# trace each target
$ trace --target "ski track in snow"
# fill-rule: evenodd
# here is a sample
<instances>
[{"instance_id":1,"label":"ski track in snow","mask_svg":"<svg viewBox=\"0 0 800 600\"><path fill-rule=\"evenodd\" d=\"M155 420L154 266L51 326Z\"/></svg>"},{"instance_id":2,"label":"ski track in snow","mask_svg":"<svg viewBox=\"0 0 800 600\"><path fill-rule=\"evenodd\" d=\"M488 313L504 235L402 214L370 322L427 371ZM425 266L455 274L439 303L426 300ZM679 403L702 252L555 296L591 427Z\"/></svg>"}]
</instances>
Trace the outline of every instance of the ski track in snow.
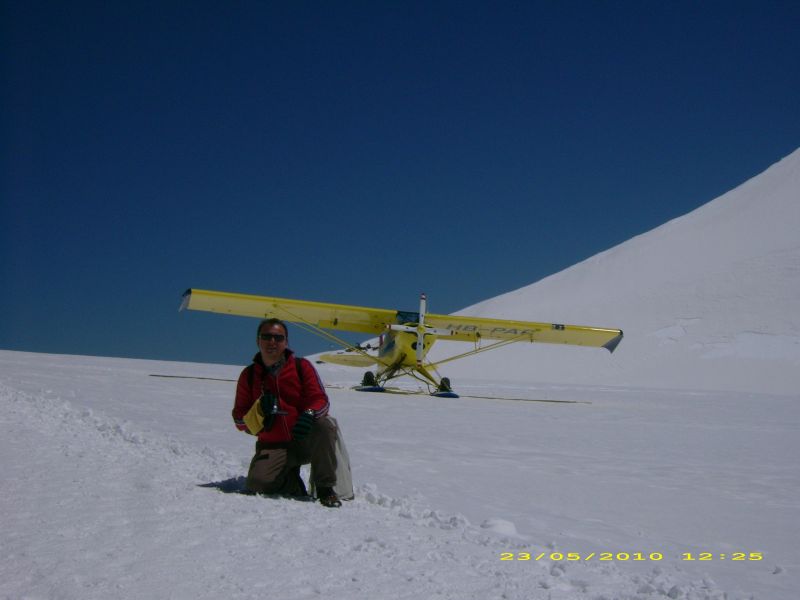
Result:
<instances>
[{"instance_id":1,"label":"ski track in snow","mask_svg":"<svg viewBox=\"0 0 800 600\"><path fill-rule=\"evenodd\" d=\"M5 464L0 502L3 518L0 594L3 598L217 598L308 598L573 599L682 598L691 600L733 598L708 579L691 581L675 566L623 569L612 563L533 561L500 561L501 552L553 551L518 539L513 524L496 518L476 527L463 516L445 514L407 498L386 497L373 484L358 485L356 499L338 510L325 509L315 503L223 493L200 485L238 481L246 471L247 461L228 453L166 435L136 429L135 425L78 406L46 390L33 394L0 383L2 435L0 445Z\"/></svg>"}]
</instances>

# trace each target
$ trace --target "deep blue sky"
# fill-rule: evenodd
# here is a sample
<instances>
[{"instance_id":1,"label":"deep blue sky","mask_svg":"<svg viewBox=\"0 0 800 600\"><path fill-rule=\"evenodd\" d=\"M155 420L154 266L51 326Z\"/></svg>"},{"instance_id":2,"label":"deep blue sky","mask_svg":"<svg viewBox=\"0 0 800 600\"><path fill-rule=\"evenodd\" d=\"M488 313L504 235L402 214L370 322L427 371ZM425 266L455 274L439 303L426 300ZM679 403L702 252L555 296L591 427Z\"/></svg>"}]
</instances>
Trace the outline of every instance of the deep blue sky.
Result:
<instances>
[{"instance_id":1,"label":"deep blue sky","mask_svg":"<svg viewBox=\"0 0 800 600\"><path fill-rule=\"evenodd\" d=\"M800 6L799 2L468 2L162 2L42 2L29 0L0 3L0 82L0 349L244 364L255 352L253 320L177 310L183 290L194 287L414 310L420 290L429 293L432 312L446 313L528 284L692 210L761 171L800 146ZM328 344L295 332L292 345L303 354L325 349Z\"/></svg>"}]
</instances>

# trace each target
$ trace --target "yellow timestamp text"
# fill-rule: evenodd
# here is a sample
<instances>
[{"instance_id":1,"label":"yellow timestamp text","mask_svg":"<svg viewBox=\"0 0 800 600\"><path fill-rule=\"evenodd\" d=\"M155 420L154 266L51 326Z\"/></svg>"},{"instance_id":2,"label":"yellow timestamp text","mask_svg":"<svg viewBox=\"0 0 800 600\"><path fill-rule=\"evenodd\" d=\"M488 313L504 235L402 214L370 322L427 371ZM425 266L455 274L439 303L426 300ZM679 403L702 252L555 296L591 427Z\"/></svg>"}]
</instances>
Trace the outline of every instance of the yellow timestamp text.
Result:
<instances>
[{"instance_id":1,"label":"yellow timestamp text","mask_svg":"<svg viewBox=\"0 0 800 600\"><path fill-rule=\"evenodd\" d=\"M570 561L613 561L617 562L634 561L638 562L645 561L661 561L665 559L664 553L658 552L593 552L589 553L571 552L546 551L537 553L527 552L501 552L500 561L538 561L547 560L555 562ZM719 560L742 561L758 561L763 560L763 552L742 552L720 553L705 552L693 553L688 552L680 554L680 561L702 561Z\"/></svg>"},{"instance_id":2,"label":"yellow timestamp text","mask_svg":"<svg viewBox=\"0 0 800 600\"><path fill-rule=\"evenodd\" d=\"M541 552L537 553L521 552L516 553L510 552L504 552L500 554L500 560L505 561L535 561L548 560L556 562L567 561L589 561L593 560L604 561L659 561L664 559L664 554L657 552L648 553L636 552L593 552L589 553L569 552Z\"/></svg>"},{"instance_id":3,"label":"yellow timestamp text","mask_svg":"<svg viewBox=\"0 0 800 600\"><path fill-rule=\"evenodd\" d=\"M681 555L683 561L705 561L720 560L743 561L759 561L763 560L763 552L742 552L720 553L706 552L692 553L688 552Z\"/></svg>"}]
</instances>

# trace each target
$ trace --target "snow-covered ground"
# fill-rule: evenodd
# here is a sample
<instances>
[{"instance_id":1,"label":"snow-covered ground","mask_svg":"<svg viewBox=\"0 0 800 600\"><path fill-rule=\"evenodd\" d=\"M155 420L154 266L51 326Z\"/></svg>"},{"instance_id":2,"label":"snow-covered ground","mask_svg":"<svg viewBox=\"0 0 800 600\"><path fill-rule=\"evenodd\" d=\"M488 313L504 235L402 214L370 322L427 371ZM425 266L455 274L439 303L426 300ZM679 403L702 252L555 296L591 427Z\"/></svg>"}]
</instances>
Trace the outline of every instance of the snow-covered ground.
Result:
<instances>
[{"instance_id":1,"label":"snow-covered ground","mask_svg":"<svg viewBox=\"0 0 800 600\"><path fill-rule=\"evenodd\" d=\"M420 395L368 394L349 391L361 372L330 365L319 365L352 459L357 498L336 511L309 503L220 492L242 486L254 440L234 430L230 419L235 379L242 367L0 352L0 517L0 597L12 599L200 598L355 599L606 599L644 598L796 600L800 591L797 541L800 537L800 310L800 150L760 175L691 213L534 284L465 309L464 314L622 328L626 337L613 355L597 349L519 344L443 366L462 398L444 399ZM432 357L459 353L458 344L438 343ZM152 374L210 378L162 378Z\"/></svg>"},{"instance_id":2,"label":"snow-covered ground","mask_svg":"<svg viewBox=\"0 0 800 600\"><path fill-rule=\"evenodd\" d=\"M464 394L581 402L565 403L369 394L332 387L328 389L351 455L358 498L335 511L310 503L221 493L217 488L240 483L251 455L253 439L235 430L229 420L234 384L226 381L151 377L155 374L234 378L240 367L0 352L0 451L2 455L0 596L4 598L365 598L525 599L708 598L794 599L799 585L797 551L800 486L796 463L799 449L797 397L739 393L673 392L630 388L501 385L487 381L461 383ZM321 367L327 384L345 387L352 382L350 370ZM698 557L711 552L711 561L686 561L684 552Z\"/></svg>"}]
</instances>

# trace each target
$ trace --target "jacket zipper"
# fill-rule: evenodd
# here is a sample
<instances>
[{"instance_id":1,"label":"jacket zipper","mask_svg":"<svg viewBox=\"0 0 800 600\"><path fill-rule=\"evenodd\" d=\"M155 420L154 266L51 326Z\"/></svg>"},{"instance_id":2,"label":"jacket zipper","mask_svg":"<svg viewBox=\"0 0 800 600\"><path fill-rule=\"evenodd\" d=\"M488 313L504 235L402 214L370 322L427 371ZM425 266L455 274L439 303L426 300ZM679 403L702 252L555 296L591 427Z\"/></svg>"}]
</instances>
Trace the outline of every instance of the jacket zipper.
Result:
<instances>
[{"instance_id":1,"label":"jacket zipper","mask_svg":"<svg viewBox=\"0 0 800 600\"><path fill-rule=\"evenodd\" d=\"M285 410L282 406L282 400L280 391L279 376L280 371L274 375L275 379L278 404L278 410ZM281 417L280 421L286 437L291 441L291 435L288 428L285 417L288 415L276 415L276 417ZM282 366L281 370L282 372L283 368Z\"/></svg>"}]
</instances>

